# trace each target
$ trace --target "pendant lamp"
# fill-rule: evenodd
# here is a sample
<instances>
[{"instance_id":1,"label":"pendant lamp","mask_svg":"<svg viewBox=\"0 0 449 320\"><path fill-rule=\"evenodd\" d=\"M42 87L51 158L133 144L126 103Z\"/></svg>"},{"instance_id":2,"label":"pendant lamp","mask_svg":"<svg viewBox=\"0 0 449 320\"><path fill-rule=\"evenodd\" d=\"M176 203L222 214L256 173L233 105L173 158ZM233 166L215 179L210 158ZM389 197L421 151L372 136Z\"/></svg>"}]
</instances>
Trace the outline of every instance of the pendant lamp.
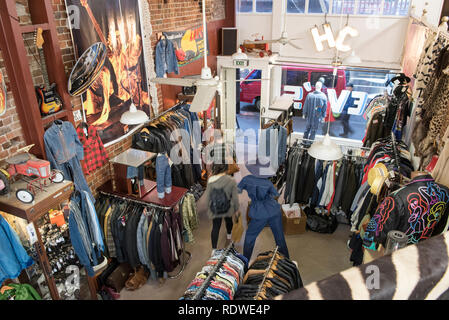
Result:
<instances>
[{"instance_id":1,"label":"pendant lamp","mask_svg":"<svg viewBox=\"0 0 449 320\"><path fill-rule=\"evenodd\" d=\"M131 86L131 84L129 78L128 62L128 58L126 55L126 63L127 77L129 86L129 90L131 102L131 104L129 108L129 111L124 112L121 117L120 122L125 125L137 125L142 124L150 120L148 116L144 111L140 110L138 110L133 101ZM120 15L123 23L124 23L121 5L121 1L119 0Z\"/></svg>"},{"instance_id":2,"label":"pendant lamp","mask_svg":"<svg viewBox=\"0 0 449 320\"><path fill-rule=\"evenodd\" d=\"M326 135L322 141L316 141L312 144L308 150L308 154L312 157L319 160L330 161L340 160L343 156L341 149L330 137L329 133L330 127L330 121L328 122L328 126ZM338 69L334 68L334 83L335 81L335 77ZM329 120L330 120L330 114L331 110L329 113Z\"/></svg>"}]
</instances>

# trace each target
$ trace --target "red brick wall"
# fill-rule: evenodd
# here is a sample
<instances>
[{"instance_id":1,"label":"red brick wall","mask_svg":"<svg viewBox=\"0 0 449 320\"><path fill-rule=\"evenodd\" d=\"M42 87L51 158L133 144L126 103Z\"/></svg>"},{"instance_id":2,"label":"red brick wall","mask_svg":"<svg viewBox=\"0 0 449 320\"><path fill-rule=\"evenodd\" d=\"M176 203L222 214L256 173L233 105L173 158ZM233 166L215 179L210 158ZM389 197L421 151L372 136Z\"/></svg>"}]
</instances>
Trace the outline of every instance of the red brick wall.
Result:
<instances>
[{"instance_id":1,"label":"red brick wall","mask_svg":"<svg viewBox=\"0 0 449 320\"><path fill-rule=\"evenodd\" d=\"M198 25L202 23L200 1L192 0L169 0L165 5L162 0L148 0L150 7L150 12L153 30L151 40L154 49L156 42L156 33L163 31L183 30ZM0 161L14 154L18 148L25 146L22 130L11 91L8 89L8 108L6 114L0 117ZM209 23L210 49L211 64L212 68L216 67L216 61L215 57L218 53L218 30L223 26L234 26L233 13L229 15L229 6L225 6L227 1L232 2L234 0L213 0L207 2L207 21L213 21ZM66 73L69 74L75 63L74 50L69 29L66 27L67 15L64 0L52 0L55 19ZM33 53L37 54L33 45L33 33L25 36L29 62L33 77L34 85L43 84L43 78ZM86 177L88 183L95 195L96 189L112 177L112 166L106 165ZM112 158L131 147L131 136L107 148L108 155ZM17 8L21 24L31 24L26 0L17 0ZM163 97L167 96L168 103L175 97L177 92L170 88L162 90L158 87L158 97L161 111L163 107ZM202 60L180 69L181 75L192 74L198 74L202 66ZM72 98L72 104L77 111L81 109L81 98ZM3 61L0 54L0 67L8 84L8 79Z\"/></svg>"}]
</instances>

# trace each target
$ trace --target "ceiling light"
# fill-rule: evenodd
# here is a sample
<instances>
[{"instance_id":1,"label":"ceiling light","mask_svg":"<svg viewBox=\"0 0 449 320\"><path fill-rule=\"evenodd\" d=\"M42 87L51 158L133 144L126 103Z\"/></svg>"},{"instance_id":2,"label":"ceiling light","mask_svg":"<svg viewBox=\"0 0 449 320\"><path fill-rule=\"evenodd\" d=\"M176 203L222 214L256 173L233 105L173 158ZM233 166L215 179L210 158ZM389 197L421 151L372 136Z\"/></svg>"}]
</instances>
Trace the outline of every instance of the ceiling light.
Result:
<instances>
[{"instance_id":1,"label":"ceiling light","mask_svg":"<svg viewBox=\"0 0 449 320\"><path fill-rule=\"evenodd\" d=\"M133 102L132 101L129 110L122 114L120 121L122 124L129 125L136 125L144 123L149 120L148 116L144 111L138 110L137 109Z\"/></svg>"},{"instance_id":2,"label":"ceiling light","mask_svg":"<svg viewBox=\"0 0 449 320\"><path fill-rule=\"evenodd\" d=\"M315 141L312 145L308 150L308 154L314 158L319 160L330 161L335 161L341 159L343 156L341 149L330 137L328 133L327 133L322 141Z\"/></svg>"},{"instance_id":3,"label":"ceiling light","mask_svg":"<svg viewBox=\"0 0 449 320\"><path fill-rule=\"evenodd\" d=\"M354 64L358 64L362 63L362 61L360 57L356 55L354 49L351 54L351 55L344 59L344 63L353 65Z\"/></svg>"}]
</instances>

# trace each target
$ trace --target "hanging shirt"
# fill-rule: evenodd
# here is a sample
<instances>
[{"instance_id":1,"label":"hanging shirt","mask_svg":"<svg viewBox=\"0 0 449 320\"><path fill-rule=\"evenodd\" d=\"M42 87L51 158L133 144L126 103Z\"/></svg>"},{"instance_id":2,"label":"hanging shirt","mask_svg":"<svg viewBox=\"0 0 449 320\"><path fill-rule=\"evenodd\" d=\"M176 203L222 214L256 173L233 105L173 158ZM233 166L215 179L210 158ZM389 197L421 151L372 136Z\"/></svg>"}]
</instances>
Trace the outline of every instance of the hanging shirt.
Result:
<instances>
[{"instance_id":1,"label":"hanging shirt","mask_svg":"<svg viewBox=\"0 0 449 320\"><path fill-rule=\"evenodd\" d=\"M108 157L107 153L95 127L93 126L88 126L86 135L85 129L81 124L76 131L78 135L80 141L83 146L84 152L84 160L82 163L83 170L85 174L90 174L96 169L101 167L107 163Z\"/></svg>"}]
</instances>

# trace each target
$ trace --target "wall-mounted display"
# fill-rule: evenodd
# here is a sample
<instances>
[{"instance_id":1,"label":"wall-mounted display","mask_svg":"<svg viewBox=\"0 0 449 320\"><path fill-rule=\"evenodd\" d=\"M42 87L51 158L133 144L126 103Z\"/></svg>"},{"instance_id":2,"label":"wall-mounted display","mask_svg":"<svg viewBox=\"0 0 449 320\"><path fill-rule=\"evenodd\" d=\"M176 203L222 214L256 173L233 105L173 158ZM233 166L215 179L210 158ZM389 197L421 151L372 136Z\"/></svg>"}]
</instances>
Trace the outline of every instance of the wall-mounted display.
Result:
<instances>
[{"instance_id":1,"label":"wall-mounted display","mask_svg":"<svg viewBox=\"0 0 449 320\"><path fill-rule=\"evenodd\" d=\"M76 53L79 57L93 44L100 42L105 43L107 50L107 57L99 75L82 97L87 124L95 126L100 137L105 145L113 143L132 131L135 126L123 125L120 121L121 115L128 110L132 101L139 110L143 110L150 116L150 103L144 58L139 4L138 0L66 0L66 8L78 7L79 14L73 18L80 23L74 23L71 28Z\"/></svg>"}]
</instances>

